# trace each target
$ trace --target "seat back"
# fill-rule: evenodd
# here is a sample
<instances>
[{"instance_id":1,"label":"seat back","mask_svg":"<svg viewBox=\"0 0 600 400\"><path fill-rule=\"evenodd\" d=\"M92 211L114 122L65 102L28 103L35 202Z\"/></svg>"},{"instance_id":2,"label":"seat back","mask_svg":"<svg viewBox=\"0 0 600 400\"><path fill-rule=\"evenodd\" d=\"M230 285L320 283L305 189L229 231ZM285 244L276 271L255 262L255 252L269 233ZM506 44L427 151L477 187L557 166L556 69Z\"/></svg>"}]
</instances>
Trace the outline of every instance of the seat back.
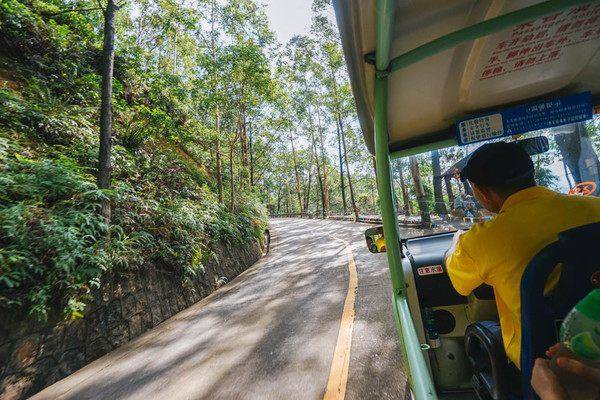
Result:
<instances>
[{"instance_id":1,"label":"seat back","mask_svg":"<svg viewBox=\"0 0 600 400\"><path fill-rule=\"evenodd\" d=\"M528 264L521 281L521 321L522 325L521 364L523 395L524 399L535 399L535 395L530 385L531 375L535 358L543 357L547 348L558 342L560 325L565 316L575 305L580 300L598 285L600 277L600 222L577 227L560 233L557 241L545 247ZM562 267L557 287L545 297L544 288L549 276L560 263Z\"/></svg>"}]
</instances>

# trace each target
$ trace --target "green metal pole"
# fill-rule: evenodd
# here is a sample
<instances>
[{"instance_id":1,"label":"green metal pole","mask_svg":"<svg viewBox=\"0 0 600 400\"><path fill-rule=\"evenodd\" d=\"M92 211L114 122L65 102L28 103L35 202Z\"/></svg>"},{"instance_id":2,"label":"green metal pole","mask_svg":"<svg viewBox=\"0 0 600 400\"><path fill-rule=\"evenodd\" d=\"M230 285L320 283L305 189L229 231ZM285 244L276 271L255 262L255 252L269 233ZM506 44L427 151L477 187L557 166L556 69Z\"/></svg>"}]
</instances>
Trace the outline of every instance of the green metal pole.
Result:
<instances>
[{"instance_id":1,"label":"green metal pole","mask_svg":"<svg viewBox=\"0 0 600 400\"><path fill-rule=\"evenodd\" d=\"M406 287L402 268L397 219L392 194L392 187L388 141L387 110L387 94L388 80L387 76L377 76L375 82L375 146L379 200L386 246L388 263L390 271L393 289L393 305L399 333L402 341L404 357L408 366L408 373L414 398L418 400L436 400L437 396L431 378L409 309L406 297Z\"/></svg>"},{"instance_id":2,"label":"green metal pole","mask_svg":"<svg viewBox=\"0 0 600 400\"><path fill-rule=\"evenodd\" d=\"M388 81L387 74L378 74L375 81L374 117L375 127L375 151L378 189L380 208L386 245L387 256L394 293L401 296L405 296L405 283L401 265L401 253L396 212L394 206L388 142L387 93ZM384 71L388 69L392 31L394 19L394 0L377 0L377 7L376 66L378 71Z\"/></svg>"},{"instance_id":3,"label":"green metal pole","mask_svg":"<svg viewBox=\"0 0 600 400\"><path fill-rule=\"evenodd\" d=\"M408 374L410 381L410 386L415 399L420 400L437 400L437 395L430 374L429 370L424 360L423 351L419 342L415 327L413 322L408 303L406 298L394 295L392 300L397 326L404 345L404 356L410 367Z\"/></svg>"},{"instance_id":4,"label":"green metal pole","mask_svg":"<svg viewBox=\"0 0 600 400\"><path fill-rule=\"evenodd\" d=\"M454 138L428 144L418 146L396 151L390 154L391 159L397 159L407 157L412 155L416 155L431 151L458 145L455 138Z\"/></svg>"},{"instance_id":5,"label":"green metal pole","mask_svg":"<svg viewBox=\"0 0 600 400\"><path fill-rule=\"evenodd\" d=\"M386 245L386 251L393 289L394 293L400 296L405 296L405 282L401 264L401 252L399 240L397 217L393 199L391 174L388 141L387 110L387 95L388 79L386 75L382 77L376 77L375 86L375 105L374 109L375 121L375 145L377 180L380 208Z\"/></svg>"},{"instance_id":6,"label":"green metal pole","mask_svg":"<svg viewBox=\"0 0 600 400\"><path fill-rule=\"evenodd\" d=\"M376 9L376 19L377 23L376 28L376 58L375 63L377 71L386 71L389 65L393 25L394 19L394 1L390 0L377 0Z\"/></svg>"},{"instance_id":7,"label":"green metal pole","mask_svg":"<svg viewBox=\"0 0 600 400\"><path fill-rule=\"evenodd\" d=\"M412 391L416 400L436 400L437 396L427 366L410 313L406 297L406 286L402 269L401 251L399 239L397 217L393 200L390 164L387 105L389 56L394 18L394 0L377 0L377 31L376 60L377 74L375 80L374 112L375 130L375 148L377 176L379 199L388 259L393 289L393 306L403 347L404 358L406 362Z\"/></svg>"},{"instance_id":8,"label":"green metal pole","mask_svg":"<svg viewBox=\"0 0 600 400\"><path fill-rule=\"evenodd\" d=\"M481 37L495 33L520 23L529 21L548 14L561 11L572 6L588 3L593 3L589 0L550 0L534 5L487 20L457 31L439 38L414 49L395 58L390 63L390 70L393 71L403 68L448 49L452 48L464 42L477 39ZM377 52L381 51L378 46Z\"/></svg>"}]
</instances>

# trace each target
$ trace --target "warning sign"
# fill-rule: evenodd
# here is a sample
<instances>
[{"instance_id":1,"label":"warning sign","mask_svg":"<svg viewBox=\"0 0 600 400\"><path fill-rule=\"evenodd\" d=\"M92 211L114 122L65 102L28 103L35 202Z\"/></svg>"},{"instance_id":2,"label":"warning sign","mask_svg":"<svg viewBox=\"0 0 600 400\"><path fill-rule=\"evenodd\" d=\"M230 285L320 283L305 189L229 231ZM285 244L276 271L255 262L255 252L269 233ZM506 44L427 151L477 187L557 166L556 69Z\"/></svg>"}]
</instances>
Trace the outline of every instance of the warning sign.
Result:
<instances>
[{"instance_id":1,"label":"warning sign","mask_svg":"<svg viewBox=\"0 0 600 400\"><path fill-rule=\"evenodd\" d=\"M423 276L439 274L443 274L444 272L443 267L440 265L435 265L431 266L427 266L421 267L417 269L417 272L419 276Z\"/></svg>"},{"instance_id":2,"label":"warning sign","mask_svg":"<svg viewBox=\"0 0 600 400\"><path fill-rule=\"evenodd\" d=\"M507 39L498 42L481 71L480 80L484 80L559 60L563 57L564 49L568 47L600 38L600 3L596 3L579 6L515 26Z\"/></svg>"}]
</instances>

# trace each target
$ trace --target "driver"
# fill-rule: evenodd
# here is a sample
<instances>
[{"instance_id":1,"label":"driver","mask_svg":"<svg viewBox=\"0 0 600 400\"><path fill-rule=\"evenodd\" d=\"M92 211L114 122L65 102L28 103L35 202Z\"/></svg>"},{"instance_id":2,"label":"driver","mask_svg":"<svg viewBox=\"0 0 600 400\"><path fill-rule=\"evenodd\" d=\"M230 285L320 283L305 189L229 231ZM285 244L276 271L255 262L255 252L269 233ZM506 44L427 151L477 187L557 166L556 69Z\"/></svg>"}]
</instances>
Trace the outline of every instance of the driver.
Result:
<instances>
[{"instance_id":1,"label":"driver","mask_svg":"<svg viewBox=\"0 0 600 400\"><path fill-rule=\"evenodd\" d=\"M600 221L600 198L562 195L544 187L536 186L533 163L526 151L516 143L497 142L483 145L474 152L461 172L461 177L470 180L476 200L488 210L497 214L491 220L475 224L468 232L457 231L446 257L447 271L454 287L461 294L466 296L474 289L484 283L493 287L499 315L504 346L509 359L519 368L520 362L521 341L520 310L520 285L521 277L530 260L545 246L557 240L558 233L571 228ZM546 285L546 290L552 289L558 280L558 274L552 274Z\"/></svg>"}]
</instances>

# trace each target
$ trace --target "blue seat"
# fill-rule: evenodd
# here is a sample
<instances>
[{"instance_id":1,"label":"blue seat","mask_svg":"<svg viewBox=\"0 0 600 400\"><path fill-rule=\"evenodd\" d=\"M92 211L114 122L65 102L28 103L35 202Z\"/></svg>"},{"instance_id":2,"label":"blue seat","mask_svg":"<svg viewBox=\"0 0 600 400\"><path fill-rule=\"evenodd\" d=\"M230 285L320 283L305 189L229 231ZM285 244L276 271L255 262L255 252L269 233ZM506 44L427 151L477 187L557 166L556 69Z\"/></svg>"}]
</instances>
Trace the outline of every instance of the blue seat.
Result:
<instances>
[{"instance_id":1,"label":"blue seat","mask_svg":"<svg viewBox=\"0 0 600 400\"><path fill-rule=\"evenodd\" d=\"M558 342L560 324L568 312L597 285L600 277L600 223L593 223L568 230L559 234L558 240L542 249L528 264L521 281L521 321L522 325L521 352L522 394L525 400L536 398L530 383L534 360L539 357L543 357L547 348ZM545 297L544 289L547 279L558 264L563 265L557 287Z\"/></svg>"}]
</instances>

